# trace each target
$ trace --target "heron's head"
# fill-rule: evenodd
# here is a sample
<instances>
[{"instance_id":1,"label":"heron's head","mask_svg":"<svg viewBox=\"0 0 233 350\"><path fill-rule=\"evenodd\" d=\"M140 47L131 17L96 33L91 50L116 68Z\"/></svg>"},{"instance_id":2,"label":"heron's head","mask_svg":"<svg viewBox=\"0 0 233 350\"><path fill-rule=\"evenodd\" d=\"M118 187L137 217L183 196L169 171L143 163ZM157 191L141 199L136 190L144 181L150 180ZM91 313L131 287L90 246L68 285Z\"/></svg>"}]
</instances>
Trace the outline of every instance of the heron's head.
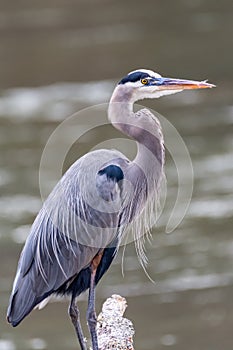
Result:
<instances>
[{"instance_id":1,"label":"heron's head","mask_svg":"<svg viewBox=\"0 0 233 350\"><path fill-rule=\"evenodd\" d=\"M211 88L216 86L205 81L197 81L171 78L163 77L159 74L147 69L139 69L131 72L119 82L118 86L124 86L132 91L132 97L134 101L139 100L146 98L157 98L165 95L169 95L189 89L194 89Z\"/></svg>"}]
</instances>

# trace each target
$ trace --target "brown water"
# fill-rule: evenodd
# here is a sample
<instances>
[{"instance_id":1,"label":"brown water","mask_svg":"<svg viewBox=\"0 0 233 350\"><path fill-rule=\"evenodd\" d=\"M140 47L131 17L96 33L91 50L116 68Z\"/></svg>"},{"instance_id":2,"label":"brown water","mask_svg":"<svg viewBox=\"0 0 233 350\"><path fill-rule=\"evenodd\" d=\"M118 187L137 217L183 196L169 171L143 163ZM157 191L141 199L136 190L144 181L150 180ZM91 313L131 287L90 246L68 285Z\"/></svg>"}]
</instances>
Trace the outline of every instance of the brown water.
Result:
<instances>
[{"instance_id":1,"label":"brown water","mask_svg":"<svg viewBox=\"0 0 233 350\"><path fill-rule=\"evenodd\" d=\"M67 316L67 303L53 303L41 312L34 312L15 330L5 323L6 308L20 250L33 220L41 205L38 181L38 171L42 152L49 136L59 123L72 113L84 107L108 101L115 82L127 72L139 67L148 67L169 76L199 79L208 78L218 86L216 90L185 93L152 101L145 101L145 105L157 110L173 123L187 144L193 163L195 180L193 198L187 214L181 225L170 235L164 234L165 228L162 218L154 232L152 245L148 245L147 251L149 259L148 271L157 284L152 284L141 269L132 246L128 246L124 262L125 278L121 274L121 252L97 289L97 310L106 297L116 292L127 297L128 304L127 317L133 320L136 329L135 348L145 350L159 349L190 350L233 350L232 328L233 324L233 239L232 234L233 188L233 109L232 30L233 2L225 0L220 2L212 0L143 1L42 1L34 3L25 0L19 3L0 1L0 142L1 146L0 171L1 196L0 201L0 350L55 349L73 349L78 348L72 327ZM91 133L73 148L67 164L106 138L106 130L102 129L95 133ZM167 154L166 172L168 180L168 203L173 203L176 197L177 181L173 162ZM84 324L86 304L85 298L81 298L80 305ZM54 178L48 175L48 188Z\"/></svg>"}]
</instances>

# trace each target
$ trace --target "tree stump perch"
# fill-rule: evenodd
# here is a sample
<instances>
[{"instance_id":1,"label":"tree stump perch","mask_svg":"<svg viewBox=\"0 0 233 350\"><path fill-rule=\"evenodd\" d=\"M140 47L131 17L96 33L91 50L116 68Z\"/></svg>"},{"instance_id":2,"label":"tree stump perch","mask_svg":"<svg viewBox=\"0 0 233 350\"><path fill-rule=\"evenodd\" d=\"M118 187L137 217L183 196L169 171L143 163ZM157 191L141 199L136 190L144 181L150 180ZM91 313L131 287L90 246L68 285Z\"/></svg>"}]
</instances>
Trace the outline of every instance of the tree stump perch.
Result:
<instances>
[{"instance_id":1,"label":"tree stump perch","mask_svg":"<svg viewBox=\"0 0 233 350\"><path fill-rule=\"evenodd\" d=\"M134 329L133 324L129 319L122 317L126 309L127 305L126 299L120 296L121 295L113 295L105 301L102 307L102 311L97 318L97 330L98 344L99 350L105 350L109 349L114 350L134 350L133 341Z\"/></svg>"}]
</instances>

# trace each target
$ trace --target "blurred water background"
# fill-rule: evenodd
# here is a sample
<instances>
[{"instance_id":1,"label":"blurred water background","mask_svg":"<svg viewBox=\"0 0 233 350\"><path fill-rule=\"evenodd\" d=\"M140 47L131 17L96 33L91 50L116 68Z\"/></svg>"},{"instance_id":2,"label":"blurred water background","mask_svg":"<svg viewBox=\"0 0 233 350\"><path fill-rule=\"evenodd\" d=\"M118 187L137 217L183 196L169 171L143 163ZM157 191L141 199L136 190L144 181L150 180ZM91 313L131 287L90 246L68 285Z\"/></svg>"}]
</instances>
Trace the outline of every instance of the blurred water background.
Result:
<instances>
[{"instance_id":1,"label":"blurred water background","mask_svg":"<svg viewBox=\"0 0 233 350\"><path fill-rule=\"evenodd\" d=\"M5 323L6 308L19 254L32 222L41 206L38 177L41 154L48 138L59 123L74 112L94 104L107 102L116 82L129 71L141 67L153 69L167 76L198 79L208 79L219 87L215 90L190 92L142 103L164 115L177 129L187 144L193 163L195 180L193 198L187 214L181 225L170 236L164 233L165 228L162 219L154 231L152 244L147 247L149 261L148 270L156 285L150 282L140 267L133 246L127 246L124 265L125 277L121 275L121 252L97 289L97 310L104 299L114 293L126 296L129 304L126 316L133 320L136 330L135 348L145 350L161 350L165 349L182 350L233 350L233 329L233 239L232 234L233 188L233 72L232 68L233 54L232 36L233 30L233 2L229 0L150 0L108 1L104 0L8 1L0 0L0 9L0 228L0 350L55 349L78 349L73 329L67 315L67 302L50 304L42 312L34 312L15 330ZM102 128L88 135L71 150L67 166L97 143L106 138L106 130ZM166 169L168 181L168 203L174 203L177 190L177 177L173 163L168 154ZM85 324L86 298L81 298L80 307ZM111 138L112 129L107 131L107 137Z\"/></svg>"}]
</instances>

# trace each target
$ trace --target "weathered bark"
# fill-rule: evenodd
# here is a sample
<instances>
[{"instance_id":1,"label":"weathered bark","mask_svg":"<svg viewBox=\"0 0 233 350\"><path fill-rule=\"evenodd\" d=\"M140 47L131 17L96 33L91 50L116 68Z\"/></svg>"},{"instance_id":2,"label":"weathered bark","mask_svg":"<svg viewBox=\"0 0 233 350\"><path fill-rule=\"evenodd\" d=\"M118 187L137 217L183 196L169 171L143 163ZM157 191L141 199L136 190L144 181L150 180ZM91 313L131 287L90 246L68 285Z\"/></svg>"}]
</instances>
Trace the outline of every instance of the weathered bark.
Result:
<instances>
[{"instance_id":1,"label":"weathered bark","mask_svg":"<svg viewBox=\"0 0 233 350\"><path fill-rule=\"evenodd\" d=\"M98 344L99 350L104 350L108 349L115 350L134 350L133 343L133 336L135 332L133 325L131 321L123 317L127 304L126 299L118 295L113 295L109 298L103 303L102 310L97 319L97 330Z\"/></svg>"}]
</instances>

